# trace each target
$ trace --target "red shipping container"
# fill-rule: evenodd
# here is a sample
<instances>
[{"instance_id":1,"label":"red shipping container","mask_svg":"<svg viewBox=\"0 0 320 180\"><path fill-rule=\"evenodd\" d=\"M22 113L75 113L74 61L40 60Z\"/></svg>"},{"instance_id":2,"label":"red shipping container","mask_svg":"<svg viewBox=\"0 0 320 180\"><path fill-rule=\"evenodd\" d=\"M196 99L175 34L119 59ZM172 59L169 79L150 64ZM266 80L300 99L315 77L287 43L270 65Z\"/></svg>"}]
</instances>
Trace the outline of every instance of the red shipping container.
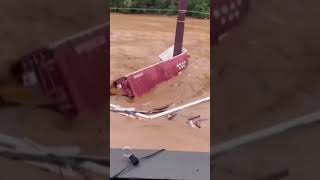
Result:
<instances>
[{"instance_id":1,"label":"red shipping container","mask_svg":"<svg viewBox=\"0 0 320 180\"><path fill-rule=\"evenodd\" d=\"M120 78L114 82L114 86L118 89L122 90L125 95L132 98L141 96L153 88L158 84L162 82L166 81L177 75L187 67L188 63L188 59L187 50L183 48L183 38L184 34L185 18L187 6L187 0L179 0L179 7L178 11L177 22L174 47L173 46L165 51L160 55L161 62L155 64L132 73Z\"/></svg>"},{"instance_id":2,"label":"red shipping container","mask_svg":"<svg viewBox=\"0 0 320 180\"><path fill-rule=\"evenodd\" d=\"M172 57L173 51L173 46L166 51L160 55L161 62L155 64L129 74L116 80L114 85L119 89L121 89L127 96L132 98L141 96L153 88L158 84L162 82L166 81L177 75L187 67L188 63L188 59L189 57L186 49L183 49L183 52L179 55Z\"/></svg>"},{"instance_id":3,"label":"red shipping container","mask_svg":"<svg viewBox=\"0 0 320 180\"><path fill-rule=\"evenodd\" d=\"M22 58L16 66L21 77L26 86L40 85L44 93L51 99L53 104L57 106L61 112L76 114L83 111L90 111L105 107L107 102L107 89L108 75L107 66L108 61L107 59L109 51L108 26L106 24L90 29L51 44L47 47L35 51Z\"/></svg>"}]
</instances>

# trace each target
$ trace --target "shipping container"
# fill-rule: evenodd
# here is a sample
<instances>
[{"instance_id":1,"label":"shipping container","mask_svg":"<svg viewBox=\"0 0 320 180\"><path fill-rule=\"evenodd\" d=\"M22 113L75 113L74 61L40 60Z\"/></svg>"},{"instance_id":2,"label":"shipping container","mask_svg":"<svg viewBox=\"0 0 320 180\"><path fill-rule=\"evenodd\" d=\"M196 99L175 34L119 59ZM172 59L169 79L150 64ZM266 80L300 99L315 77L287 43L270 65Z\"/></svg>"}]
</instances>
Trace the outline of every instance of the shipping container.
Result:
<instances>
[{"instance_id":1,"label":"shipping container","mask_svg":"<svg viewBox=\"0 0 320 180\"><path fill-rule=\"evenodd\" d=\"M107 68L109 48L109 34L107 24L89 29L51 44L47 47L39 49L30 53L19 60L15 67L15 72L21 79L24 86L33 87L39 85L42 89L45 95L49 97L53 104L57 106L61 112L75 114L85 111L93 111L106 106L107 102L107 92L108 72Z\"/></svg>"},{"instance_id":2,"label":"shipping container","mask_svg":"<svg viewBox=\"0 0 320 180\"><path fill-rule=\"evenodd\" d=\"M189 58L187 50L183 46L184 33L185 23L185 17L187 9L187 0L180 0L178 12L176 29L174 45L159 55L161 62L155 64L129 74L125 76L120 78L114 82L114 86L118 89L122 91L125 95L131 98L139 97L149 91L153 88L160 83L168 80L176 76L180 73L187 67Z\"/></svg>"},{"instance_id":3,"label":"shipping container","mask_svg":"<svg viewBox=\"0 0 320 180\"><path fill-rule=\"evenodd\" d=\"M173 46L159 56L161 60L160 62L142 69L122 77L115 81L114 86L118 89L122 90L124 94L131 98L139 97L149 91L153 88L160 83L168 80L182 72L188 65L188 58L189 58L187 50L183 48L182 54L172 57L173 53Z\"/></svg>"}]
</instances>

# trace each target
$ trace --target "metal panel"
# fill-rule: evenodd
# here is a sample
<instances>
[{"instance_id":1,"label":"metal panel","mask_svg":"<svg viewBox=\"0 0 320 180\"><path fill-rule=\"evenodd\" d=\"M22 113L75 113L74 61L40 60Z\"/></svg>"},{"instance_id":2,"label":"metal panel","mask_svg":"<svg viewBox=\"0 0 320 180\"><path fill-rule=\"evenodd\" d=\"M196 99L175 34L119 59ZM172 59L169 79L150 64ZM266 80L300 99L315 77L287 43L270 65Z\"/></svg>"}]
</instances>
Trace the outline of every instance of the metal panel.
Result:
<instances>
[{"instance_id":1,"label":"metal panel","mask_svg":"<svg viewBox=\"0 0 320 180\"><path fill-rule=\"evenodd\" d=\"M101 27L100 29L96 29L73 39L71 39L53 48L55 60L60 69L67 88L71 95L77 110L82 111L92 110L103 107L105 105L107 98L107 89L106 85L108 81L107 66L108 61L107 56L108 47L107 43L109 43L108 36L107 27Z\"/></svg>"},{"instance_id":2,"label":"metal panel","mask_svg":"<svg viewBox=\"0 0 320 180\"><path fill-rule=\"evenodd\" d=\"M106 106L107 94L108 71L107 68L109 48L108 29L107 24L105 24L79 33L50 44L47 48L42 48L32 52L20 59L13 70L16 75L22 78L25 85L34 86L38 84L42 87L44 94L50 98L52 103L57 106L61 112L75 114L82 111L89 111L98 109ZM35 81L33 75L36 74Z\"/></svg>"},{"instance_id":3,"label":"metal panel","mask_svg":"<svg viewBox=\"0 0 320 180\"><path fill-rule=\"evenodd\" d=\"M166 81L177 75L187 67L188 63L188 58L187 51L181 54L170 59L145 68L130 74L117 80L116 83L117 88L121 88L126 95L130 97L137 97L141 96L153 88L158 84L162 82Z\"/></svg>"}]
</instances>

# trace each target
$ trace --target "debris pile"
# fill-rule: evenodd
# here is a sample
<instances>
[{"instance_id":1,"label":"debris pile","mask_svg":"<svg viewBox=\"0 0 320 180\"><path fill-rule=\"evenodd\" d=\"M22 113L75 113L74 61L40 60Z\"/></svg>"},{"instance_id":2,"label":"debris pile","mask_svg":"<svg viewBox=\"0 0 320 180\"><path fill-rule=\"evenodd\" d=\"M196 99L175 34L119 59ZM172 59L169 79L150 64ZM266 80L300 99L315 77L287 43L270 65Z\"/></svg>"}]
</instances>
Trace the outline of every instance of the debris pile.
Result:
<instances>
[{"instance_id":1,"label":"debris pile","mask_svg":"<svg viewBox=\"0 0 320 180\"><path fill-rule=\"evenodd\" d=\"M200 128L204 126L200 124L202 123L200 122L206 121L209 119L202 118L201 119L199 114L198 116L192 117L187 120L187 123L190 124L191 127L194 128Z\"/></svg>"},{"instance_id":2,"label":"debris pile","mask_svg":"<svg viewBox=\"0 0 320 180\"><path fill-rule=\"evenodd\" d=\"M167 110L170 106L171 105L162 106L164 107L157 108L147 111L136 110L135 108L125 108L118 105L116 105L110 104L110 109L113 113L114 112L121 114L121 115L133 118L139 119L139 117L145 117L140 115L151 115L163 112Z\"/></svg>"}]
</instances>

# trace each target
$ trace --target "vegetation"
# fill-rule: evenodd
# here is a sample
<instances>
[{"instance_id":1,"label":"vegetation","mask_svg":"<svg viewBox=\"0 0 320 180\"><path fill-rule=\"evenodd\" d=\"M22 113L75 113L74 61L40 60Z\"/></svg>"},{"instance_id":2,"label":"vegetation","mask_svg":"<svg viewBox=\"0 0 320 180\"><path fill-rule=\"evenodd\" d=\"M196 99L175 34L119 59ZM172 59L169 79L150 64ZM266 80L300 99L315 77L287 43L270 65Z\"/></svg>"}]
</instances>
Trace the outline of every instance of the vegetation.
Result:
<instances>
[{"instance_id":1,"label":"vegetation","mask_svg":"<svg viewBox=\"0 0 320 180\"><path fill-rule=\"evenodd\" d=\"M131 13L155 14L160 14L173 15L177 14L178 4L179 4L179 0L111 0L110 3L111 8L121 8L119 9L112 9L112 12ZM209 0L188 0L188 11L196 11L194 12L188 12L186 16L190 16L200 18L209 18L210 3ZM140 8L138 9L133 9L135 8ZM203 12L201 13L196 13L198 12Z\"/></svg>"}]
</instances>

